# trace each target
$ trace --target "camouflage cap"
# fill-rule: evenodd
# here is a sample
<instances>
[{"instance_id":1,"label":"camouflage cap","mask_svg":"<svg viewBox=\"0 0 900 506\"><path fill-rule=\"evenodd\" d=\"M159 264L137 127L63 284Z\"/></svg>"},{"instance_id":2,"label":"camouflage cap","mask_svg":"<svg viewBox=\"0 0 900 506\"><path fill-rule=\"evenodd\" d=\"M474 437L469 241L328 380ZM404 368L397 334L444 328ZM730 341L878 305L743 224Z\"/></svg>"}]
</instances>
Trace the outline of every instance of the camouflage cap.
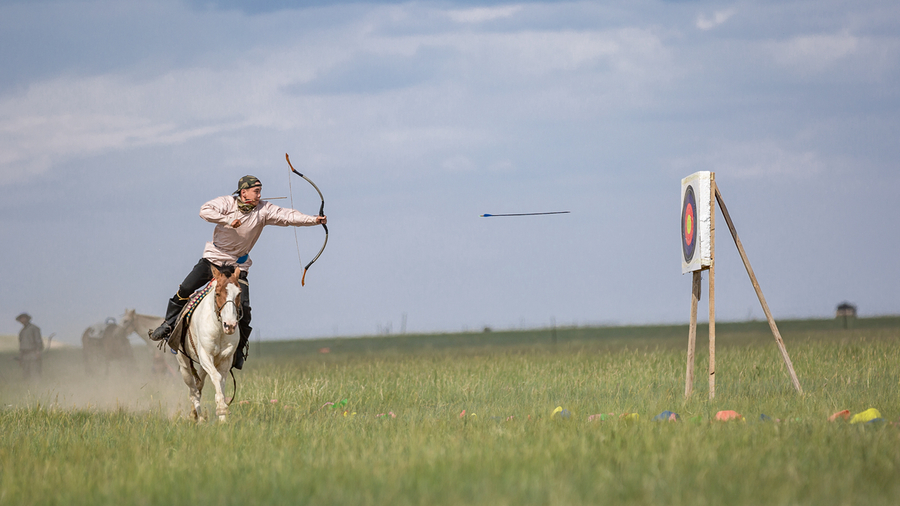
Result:
<instances>
[{"instance_id":1,"label":"camouflage cap","mask_svg":"<svg viewBox=\"0 0 900 506\"><path fill-rule=\"evenodd\" d=\"M240 191L246 189L253 188L258 186L262 186L261 182L255 177L251 175L244 175L238 182L238 189L233 193L236 195L240 194Z\"/></svg>"}]
</instances>

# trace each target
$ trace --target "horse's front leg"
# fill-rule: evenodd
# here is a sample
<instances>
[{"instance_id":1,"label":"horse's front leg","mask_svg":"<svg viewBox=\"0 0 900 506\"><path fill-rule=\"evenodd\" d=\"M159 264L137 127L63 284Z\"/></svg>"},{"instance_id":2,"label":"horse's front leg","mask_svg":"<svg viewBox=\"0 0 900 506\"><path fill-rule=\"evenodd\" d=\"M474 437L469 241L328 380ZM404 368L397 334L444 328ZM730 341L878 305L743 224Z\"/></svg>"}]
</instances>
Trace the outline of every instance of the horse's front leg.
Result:
<instances>
[{"instance_id":1,"label":"horse's front leg","mask_svg":"<svg viewBox=\"0 0 900 506\"><path fill-rule=\"evenodd\" d=\"M217 414L221 421L225 421L228 411L228 407L224 393L225 391L227 377L233 360L233 356L229 356L220 363L217 370L218 376L218 382L215 383L216 395Z\"/></svg>"},{"instance_id":2,"label":"horse's front leg","mask_svg":"<svg viewBox=\"0 0 900 506\"><path fill-rule=\"evenodd\" d=\"M210 379L215 389L216 414L222 422L226 421L226 417L228 410L224 394L224 385L226 374L228 369L221 370L215 365L213 357L203 349L199 355L199 358L204 370L208 373Z\"/></svg>"},{"instance_id":3,"label":"horse's front leg","mask_svg":"<svg viewBox=\"0 0 900 506\"><path fill-rule=\"evenodd\" d=\"M202 422L206 419L202 416L201 403L201 397L205 376L202 370L196 372L193 368L189 358L179 355L177 360L182 378L189 389L189 400L191 403L191 409L190 418L196 422Z\"/></svg>"}]
</instances>

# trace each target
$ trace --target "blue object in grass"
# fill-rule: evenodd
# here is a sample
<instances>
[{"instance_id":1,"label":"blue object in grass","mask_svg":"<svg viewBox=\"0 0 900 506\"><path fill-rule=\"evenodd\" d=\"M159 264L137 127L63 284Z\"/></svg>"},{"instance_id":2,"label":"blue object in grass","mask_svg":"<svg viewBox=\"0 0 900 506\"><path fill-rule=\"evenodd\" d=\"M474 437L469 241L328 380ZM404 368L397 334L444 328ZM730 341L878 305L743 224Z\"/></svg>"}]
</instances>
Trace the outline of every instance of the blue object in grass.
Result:
<instances>
[{"instance_id":1,"label":"blue object in grass","mask_svg":"<svg viewBox=\"0 0 900 506\"><path fill-rule=\"evenodd\" d=\"M680 417L678 414L668 410L666 410L654 417L653 421L680 421Z\"/></svg>"}]
</instances>

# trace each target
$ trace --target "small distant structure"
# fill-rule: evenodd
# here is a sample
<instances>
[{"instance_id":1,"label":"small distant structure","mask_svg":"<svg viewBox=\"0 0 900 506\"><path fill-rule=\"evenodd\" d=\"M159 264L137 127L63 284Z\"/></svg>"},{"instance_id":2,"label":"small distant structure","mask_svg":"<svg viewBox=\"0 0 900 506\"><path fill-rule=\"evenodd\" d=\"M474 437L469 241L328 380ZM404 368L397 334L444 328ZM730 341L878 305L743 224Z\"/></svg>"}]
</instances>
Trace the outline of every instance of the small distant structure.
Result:
<instances>
[{"instance_id":1,"label":"small distant structure","mask_svg":"<svg viewBox=\"0 0 900 506\"><path fill-rule=\"evenodd\" d=\"M845 301L838 305L836 309L836 319L843 319L843 326L845 329L848 328L848 320L852 318L855 319L857 316L857 306Z\"/></svg>"},{"instance_id":2,"label":"small distant structure","mask_svg":"<svg viewBox=\"0 0 900 506\"><path fill-rule=\"evenodd\" d=\"M836 313L836 318L848 317L855 318L857 317L857 306L853 305L848 302L843 302L837 306Z\"/></svg>"}]
</instances>

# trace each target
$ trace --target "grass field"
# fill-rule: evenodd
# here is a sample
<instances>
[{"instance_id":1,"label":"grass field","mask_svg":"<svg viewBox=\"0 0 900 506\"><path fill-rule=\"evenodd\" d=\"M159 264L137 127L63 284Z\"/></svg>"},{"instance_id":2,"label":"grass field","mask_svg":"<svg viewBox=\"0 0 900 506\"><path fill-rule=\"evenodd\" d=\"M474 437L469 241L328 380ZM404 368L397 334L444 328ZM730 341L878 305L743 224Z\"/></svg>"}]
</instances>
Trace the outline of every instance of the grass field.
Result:
<instances>
[{"instance_id":1,"label":"grass field","mask_svg":"<svg viewBox=\"0 0 900 506\"><path fill-rule=\"evenodd\" d=\"M900 426L895 424L900 416L900 317L852 320L849 330L832 320L778 322L805 393L796 395L765 322L717 324L717 396L707 399L705 327L698 331L697 379L693 399L683 399L687 326L542 329L530 331L254 343L246 369L237 373L238 390L228 423L193 424L185 420L187 388L172 378L150 376L148 364L114 370L108 378L86 378L79 350L54 349L45 356L43 381L35 385L22 384L12 353L2 354L0 398L0 504L452 504L520 504L827 505L900 503ZM830 414L847 408L854 413L873 407L880 410L886 422L869 424L826 421ZM735 410L746 417L742 422L713 422L719 410ZM681 423L651 421L663 409L680 413ZM207 387L204 405L213 413L211 389ZM590 414L611 414L603 421L588 421ZM637 413L638 420L620 418L623 413ZM570 417L552 414L559 405Z\"/></svg>"}]
</instances>

